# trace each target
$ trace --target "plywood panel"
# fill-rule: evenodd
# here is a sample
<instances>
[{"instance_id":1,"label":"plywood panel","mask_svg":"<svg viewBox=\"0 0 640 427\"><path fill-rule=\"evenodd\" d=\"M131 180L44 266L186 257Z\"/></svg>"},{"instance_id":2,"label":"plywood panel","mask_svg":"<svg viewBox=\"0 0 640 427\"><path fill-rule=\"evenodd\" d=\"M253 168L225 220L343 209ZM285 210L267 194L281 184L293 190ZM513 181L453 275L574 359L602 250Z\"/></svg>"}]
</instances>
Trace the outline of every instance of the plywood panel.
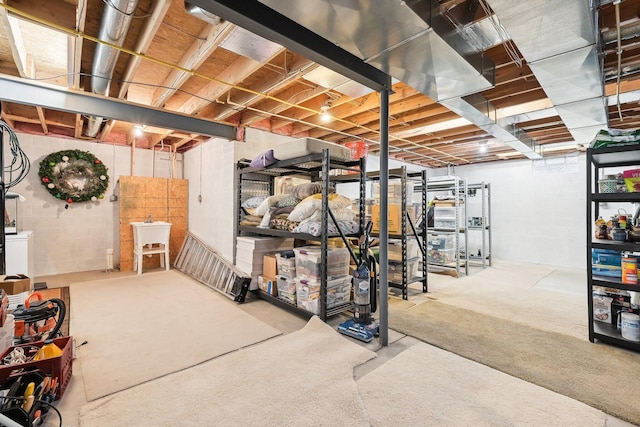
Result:
<instances>
[{"instance_id":1,"label":"plywood panel","mask_svg":"<svg viewBox=\"0 0 640 427\"><path fill-rule=\"evenodd\" d=\"M120 235L120 270L125 271L133 271L133 232L130 222L143 221L151 214L154 221L166 221L172 223L170 239L170 259L173 264L184 240L188 226L188 181L184 179L173 179L149 177L121 176L120 181L120 207L119 211L120 223L119 231ZM143 269L160 267L159 256L143 259Z\"/></svg>"}]
</instances>

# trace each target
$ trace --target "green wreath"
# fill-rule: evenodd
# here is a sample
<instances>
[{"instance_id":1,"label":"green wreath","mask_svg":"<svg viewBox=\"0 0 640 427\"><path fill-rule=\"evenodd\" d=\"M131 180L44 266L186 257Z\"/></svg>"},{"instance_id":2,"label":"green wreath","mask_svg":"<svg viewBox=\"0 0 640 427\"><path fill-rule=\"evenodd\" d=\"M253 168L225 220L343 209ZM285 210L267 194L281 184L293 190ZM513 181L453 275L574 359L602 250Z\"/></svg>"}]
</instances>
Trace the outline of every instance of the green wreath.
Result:
<instances>
[{"instance_id":1,"label":"green wreath","mask_svg":"<svg viewBox=\"0 0 640 427\"><path fill-rule=\"evenodd\" d=\"M109 184L109 178L105 164L89 152L77 150L64 150L50 154L40 162L39 176L42 184L52 196L68 203L102 200Z\"/></svg>"}]
</instances>

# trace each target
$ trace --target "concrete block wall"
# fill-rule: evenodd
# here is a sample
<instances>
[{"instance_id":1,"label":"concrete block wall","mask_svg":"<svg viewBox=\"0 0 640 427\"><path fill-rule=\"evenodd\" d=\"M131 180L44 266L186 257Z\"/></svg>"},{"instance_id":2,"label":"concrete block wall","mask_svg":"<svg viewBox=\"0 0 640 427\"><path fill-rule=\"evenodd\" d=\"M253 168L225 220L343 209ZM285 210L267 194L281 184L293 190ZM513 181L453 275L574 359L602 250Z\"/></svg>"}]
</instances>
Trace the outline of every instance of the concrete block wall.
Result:
<instances>
[{"instance_id":1,"label":"concrete block wall","mask_svg":"<svg viewBox=\"0 0 640 427\"><path fill-rule=\"evenodd\" d=\"M578 159L578 169L572 172L558 173L536 173L531 160L516 160L475 165L454 167L454 174L466 179L468 183L487 182L491 183L491 193L493 258L522 262L527 262L575 268L586 268L586 156L581 154ZM446 175L447 169L429 170L429 176Z\"/></svg>"},{"instance_id":2,"label":"concrete block wall","mask_svg":"<svg viewBox=\"0 0 640 427\"><path fill-rule=\"evenodd\" d=\"M26 178L10 191L21 194L27 200L19 203L20 229L34 232L35 258L34 267L36 276L59 274L80 271L100 270L106 268L106 250L110 248L114 249L114 259L117 264L119 257L117 242L118 228L117 220L118 202L110 202L109 197L114 191L114 186L119 176L131 174L131 147L115 146L104 143L93 143L71 139L18 133L17 137L20 145L30 160L31 168ZM91 152L107 166L110 180L104 199L96 202L87 202L72 204L65 209L65 203L52 197L40 182L38 174L40 161L53 152L75 149ZM154 156L150 150L137 149L134 175L169 177L167 153L158 153ZM13 158L5 143L4 150L5 165ZM180 166L183 157L179 156ZM178 170L181 176L182 166Z\"/></svg>"}]
</instances>

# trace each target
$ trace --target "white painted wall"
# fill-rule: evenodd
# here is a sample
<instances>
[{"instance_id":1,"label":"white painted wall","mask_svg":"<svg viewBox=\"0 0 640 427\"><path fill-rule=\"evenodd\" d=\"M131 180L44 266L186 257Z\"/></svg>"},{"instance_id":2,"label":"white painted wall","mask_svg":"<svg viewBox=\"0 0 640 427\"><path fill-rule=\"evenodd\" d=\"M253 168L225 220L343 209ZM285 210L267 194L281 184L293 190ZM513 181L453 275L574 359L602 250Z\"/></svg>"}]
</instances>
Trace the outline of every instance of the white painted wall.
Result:
<instances>
[{"instance_id":1,"label":"white painted wall","mask_svg":"<svg viewBox=\"0 0 640 427\"><path fill-rule=\"evenodd\" d=\"M189 228L191 232L229 260L233 260L234 228L234 207L236 203L235 186L235 163L241 159L252 159L262 152L277 145L292 139L253 129L246 129L246 142L230 141L219 139L213 139L198 147L185 153L185 176L190 183L189 218ZM198 201L198 194L202 194L202 203Z\"/></svg>"},{"instance_id":2,"label":"white painted wall","mask_svg":"<svg viewBox=\"0 0 640 427\"><path fill-rule=\"evenodd\" d=\"M538 175L533 174L532 162L527 160L456 167L453 172L471 182L489 181L492 187L493 256L500 259L585 268L585 157L579 156L579 173ZM21 230L34 230L36 260L35 271L37 276L105 268L106 249L114 247L117 227L117 204L105 200L95 203L88 202L64 208L64 203L52 198L40 183L38 176L39 162L50 153L66 149L79 149L90 151L109 167L110 185L106 195L110 195L118 175L130 175L131 148L127 147L114 147L110 145L18 133L19 143L30 159L32 166L28 177L11 191L19 193L28 199L20 204ZM178 166L178 176L189 179L189 226L191 231L229 259L233 258L235 189L234 170L236 161L241 158L251 159L262 151L292 139L248 128L245 143L214 139L184 154L184 166ZM156 153L156 160L149 150L137 149L135 175L170 177L167 153ZM368 170L378 170L378 157L368 156ZM447 173L446 169L430 170L430 176ZM400 167L403 163L390 160L390 168ZM5 162L11 157L5 145ZM421 170L416 165L408 165L409 170ZM200 193L203 202L197 201Z\"/></svg>"},{"instance_id":3,"label":"white painted wall","mask_svg":"<svg viewBox=\"0 0 640 427\"><path fill-rule=\"evenodd\" d=\"M451 172L471 182L490 182L492 191L493 257L499 259L581 268L585 267L585 164L586 160L583 154L578 160L579 168L578 173L535 174L530 160L499 162L454 168ZM190 180L190 230L230 260L233 256L235 187L234 176L235 162L242 158L251 159L264 150L292 139L248 128L246 142L229 142L222 140L214 140L185 154L185 177ZM420 171L421 167L390 159L389 168L397 168L406 165L409 171ZM341 185L338 191L350 197L357 197L357 185L352 189L347 185ZM379 170L379 157L369 156L367 160L367 170ZM447 169L429 170L429 176L447 174ZM200 159L202 159L202 191L199 185L200 175ZM203 197L202 203L198 203L197 196L201 193ZM475 202L470 200L470 206Z\"/></svg>"},{"instance_id":4,"label":"white painted wall","mask_svg":"<svg viewBox=\"0 0 640 427\"><path fill-rule=\"evenodd\" d=\"M68 139L18 133L17 137L20 145L30 160L31 168L27 177L20 183L8 191L21 194L27 200L19 204L20 229L34 231L35 259L35 276L104 269L106 264L106 248L116 249L115 262L119 259L118 248L114 246L117 240L118 202L108 202L119 175L130 175L131 148ZM107 166L110 182L104 199L97 202L87 202L72 204L65 210L65 203L52 197L40 182L38 174L40 161L53 152L75 149L91 152ZM136 164L135 176L169 177L168 153L156 153L155 160L152 152L145 149L136 149ZM6 142L4 146L5 166L9 163L13 157ZM182 159L177 171L182 174Z\"/></svg>"},{"instance_id":5,"label":"white painted wall","mask_svg":"<svg viewBox=\"0 0 640 427\"><path fill-rule=\"evenodd\" d=\"M466 179L468 183L487 182L491 184L491 194L493 253L494 258L498 259L536 263L577 268L586 268L586 155L579 155L577 162L579 171L571 173L550 173L542 174L534 173L533 162L529 160L498 162L476 165L454 167L453 174ZM446 169L431 170L429 176L443 175L447 173Z\"/></svg>"}]
</instances>

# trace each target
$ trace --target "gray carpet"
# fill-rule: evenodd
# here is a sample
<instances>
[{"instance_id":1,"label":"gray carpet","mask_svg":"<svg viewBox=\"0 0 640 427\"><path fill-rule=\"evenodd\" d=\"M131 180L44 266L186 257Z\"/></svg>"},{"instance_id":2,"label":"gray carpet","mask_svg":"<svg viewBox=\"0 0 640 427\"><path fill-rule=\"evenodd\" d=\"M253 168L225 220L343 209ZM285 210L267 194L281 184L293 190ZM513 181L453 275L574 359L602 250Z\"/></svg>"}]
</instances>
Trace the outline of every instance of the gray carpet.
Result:
<instances>
[{"instance_id":1,"label":"gray carpet","mask_svg":"<svg viewBox=\"0 0 640 427\"><path fill-rule=\"evenodd\" d=\"M433 301L417 305L392 299L389 305L389 327L443 349L585 403L604 412L636 424L640 424L640 389L637 385L640 377L640 359L637 353L607 345L594 343L558 333L537 329L523 324L501 319Z\"/></svg>"}]
</instances>

